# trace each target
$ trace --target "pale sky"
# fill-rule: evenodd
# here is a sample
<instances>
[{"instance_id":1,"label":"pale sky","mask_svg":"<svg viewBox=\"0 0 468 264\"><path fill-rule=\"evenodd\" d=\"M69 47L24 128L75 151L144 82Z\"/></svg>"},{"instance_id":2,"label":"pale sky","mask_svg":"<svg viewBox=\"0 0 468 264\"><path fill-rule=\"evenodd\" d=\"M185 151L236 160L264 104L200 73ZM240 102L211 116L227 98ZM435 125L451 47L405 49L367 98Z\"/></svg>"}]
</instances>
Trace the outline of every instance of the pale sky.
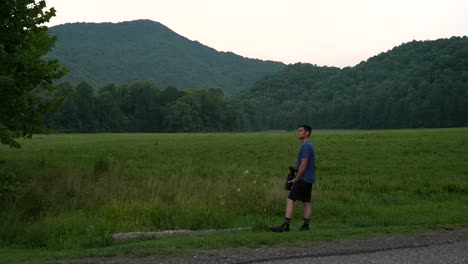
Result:
<instances>
[{"instance_id":1,"label":"pale sky","mask_svg":"<svg viewBox=\"0 0 468 264\"><path fill-rule=\"evenodd\" d=\"M230 51L245 57L279 61L286 63L302 62L339 67L353 66L360 62L403 43L415 40L429 40L468 35L468 0L288 0L117 0L46 0L48 7L55 7L57 14L51 21L50 26L72 22L117 22L141 19L148 19L159 22L179 34L220 51Z\"/></svg>"}]
</instances>

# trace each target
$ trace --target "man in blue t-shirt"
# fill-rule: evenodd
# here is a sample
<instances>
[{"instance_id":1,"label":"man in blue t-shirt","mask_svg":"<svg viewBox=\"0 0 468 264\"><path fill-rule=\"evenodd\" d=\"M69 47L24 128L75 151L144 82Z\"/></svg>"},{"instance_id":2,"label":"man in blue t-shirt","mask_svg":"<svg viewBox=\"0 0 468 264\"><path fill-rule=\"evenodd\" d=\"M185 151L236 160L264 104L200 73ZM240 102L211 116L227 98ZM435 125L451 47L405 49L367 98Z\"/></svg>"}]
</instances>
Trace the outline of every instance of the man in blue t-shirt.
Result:
<instances>
[{"instance_id":1,"label":"man in blue t-shirt","mask_svg":"<svg viewBox=\"0 0 468 264\"><path fill-rule=\"evenodd\" d=\"M315 152L313 144L309 140L311 132L311 127L307 125L300 125L297 130L298 139L302 141L302 144L297 156L296 166L297 174L295 178L289 182L293 184L292 190L290 192L287 199L285 217L285 223L279 227L270 228L274 232L288 232L294 209L294 202L298 200L302 201L304 205L304 224L300 227L300 231L309 231L309 223L312 211L311 206L311 202L312 186L315 181Z\"/></svg>"}]
</instances>

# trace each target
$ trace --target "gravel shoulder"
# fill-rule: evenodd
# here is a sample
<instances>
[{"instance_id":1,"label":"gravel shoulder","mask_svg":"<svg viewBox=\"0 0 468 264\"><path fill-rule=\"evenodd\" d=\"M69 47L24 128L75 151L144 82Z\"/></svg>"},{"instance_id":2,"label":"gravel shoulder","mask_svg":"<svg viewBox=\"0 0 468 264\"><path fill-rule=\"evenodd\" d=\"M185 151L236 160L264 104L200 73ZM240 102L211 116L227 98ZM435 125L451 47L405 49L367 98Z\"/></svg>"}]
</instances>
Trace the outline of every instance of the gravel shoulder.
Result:
<instances>
[{"instance_id":1,"label":"gravel shoulder","mask_svg":"<svg viewBox=\"0 0 468 264\"><path fill-rule=\"evenodd\" d=\"M365 239L340 241L341 242L314 242L296 247L286 246L273 246L253 248L240 248L216 250L202 251L196 252L188 256L160 256L156 255L143 257L127 258L87 259L58 261L54 263L67 264L100 263L105 264L112 264L129 263L136 264L167 263L167 264L178 263L266 263L278 261L295 260L305 260L311 258L319 258L337 256L348 256L404 249L417 249L426 247L464 243L468 240L468 228L454 230L441 230L430 233L415 235L398 235L376 236Z\"/></svg>"}]
</instances>

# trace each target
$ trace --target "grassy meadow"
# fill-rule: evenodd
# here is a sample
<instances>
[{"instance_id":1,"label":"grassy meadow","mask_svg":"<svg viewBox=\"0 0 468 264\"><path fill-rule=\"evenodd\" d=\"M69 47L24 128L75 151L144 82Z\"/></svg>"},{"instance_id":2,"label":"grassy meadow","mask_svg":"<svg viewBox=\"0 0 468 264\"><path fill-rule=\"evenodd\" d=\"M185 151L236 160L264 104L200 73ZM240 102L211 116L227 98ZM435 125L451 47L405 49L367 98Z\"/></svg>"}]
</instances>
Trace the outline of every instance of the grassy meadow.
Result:
<instances>
[{"instance_id":1,"label":"grassy meadow","mask_svg":"<svg viewBox=\"0 0 468 264\"><path fill-rule=\"evenodd\" d=\"M293 165L300 143L292 132L185 134L75 134L37 135L30 139L21 141L22 149L11 149L3 144L0 148L0 199L0 261L9 262L39 258L55 258L128 254L168 253L221 247L270 245L280 243L301 243L305 241L336 239L369 234L418 231L442 228L468 227L468 128L449 129L388 130L376 131L313 131L312 140L316 149L317 182L313 190L313 213L310 232L300 234L297 230L302 221L302 206L297 204L290 234L276 234L268 232L268 227L283 222L286 192L283 188L289 165ZM193 230L241 227L253 227L252 231L229 234L158 239L113 245L109 235L119 232L189 229Z\"/></svg>"}]
</instances>

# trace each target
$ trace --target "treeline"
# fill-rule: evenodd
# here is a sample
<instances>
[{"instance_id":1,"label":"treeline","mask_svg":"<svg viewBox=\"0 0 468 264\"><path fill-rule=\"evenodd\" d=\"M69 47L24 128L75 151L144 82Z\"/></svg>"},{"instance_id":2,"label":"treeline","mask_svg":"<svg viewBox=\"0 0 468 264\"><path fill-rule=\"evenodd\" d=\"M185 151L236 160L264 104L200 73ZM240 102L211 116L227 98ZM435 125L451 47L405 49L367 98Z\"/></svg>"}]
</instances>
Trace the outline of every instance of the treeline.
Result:
<instances>
[{"instance_id":1,"label":"treeline","mask_svg":"<svg viewBox=\"0 0 468 264\"><path fill-rule=\"evenodd\" d=\"M415 41L399 46L388 52L380 54L356 66L342 69L330 67L320 67L308 64L300 64L290 65L278 73L269 76L258 82L250 89L243 92L241 97L250 113L249 117L257 129L265 128L272 129L290 129L299 123L310 123L317 128L373 129L388 128L455 127L468 126L468 37L453 37L434 41Z\"/></svg>"},{"instance_id":2,"label":"treeline","mask_svg":"<svg viewBox=\"0 0 468 264\"><path fill-rule=\"evenodd\" d=\"M220 89L190 90L179 90L175 87L171 86L161 90L152 83L147 82L143 83L137 82L130 85L118 86L111 84L95 89L84 81L75 86L67 82L57 86L52 96L64 99L61 107L55 112L46 116L44 121L47 127L62 132L94 133L99 132L155 132L238 131L245 127L242 123L242 107L237 104L235 99L227 100Z\"/></svg>"},{"instance_id":3,"label":"treeline","mask_svg":"<svg viewBox=\"0 0 468 264\"><path fill-rule=\"evenodd\" d=\"M161 91L152 83L136 83L118 86L111 84L96 89L83 82L76 86L66 83L59 85L53 95L67 98L58 113L47 116L45 124L60 131L81 132L178 132L241 131L283 129L294 129L299 123L307 123L316 128L365 129L441 127L457 127L468 126L468 37L454 37L435 41L413 41L376 56L355 66L342 69L300 63L288 66L276 74L271 74L236 96L225 97L220 89L180 90L171 86Z\"/></svg>"}]
</instances>

